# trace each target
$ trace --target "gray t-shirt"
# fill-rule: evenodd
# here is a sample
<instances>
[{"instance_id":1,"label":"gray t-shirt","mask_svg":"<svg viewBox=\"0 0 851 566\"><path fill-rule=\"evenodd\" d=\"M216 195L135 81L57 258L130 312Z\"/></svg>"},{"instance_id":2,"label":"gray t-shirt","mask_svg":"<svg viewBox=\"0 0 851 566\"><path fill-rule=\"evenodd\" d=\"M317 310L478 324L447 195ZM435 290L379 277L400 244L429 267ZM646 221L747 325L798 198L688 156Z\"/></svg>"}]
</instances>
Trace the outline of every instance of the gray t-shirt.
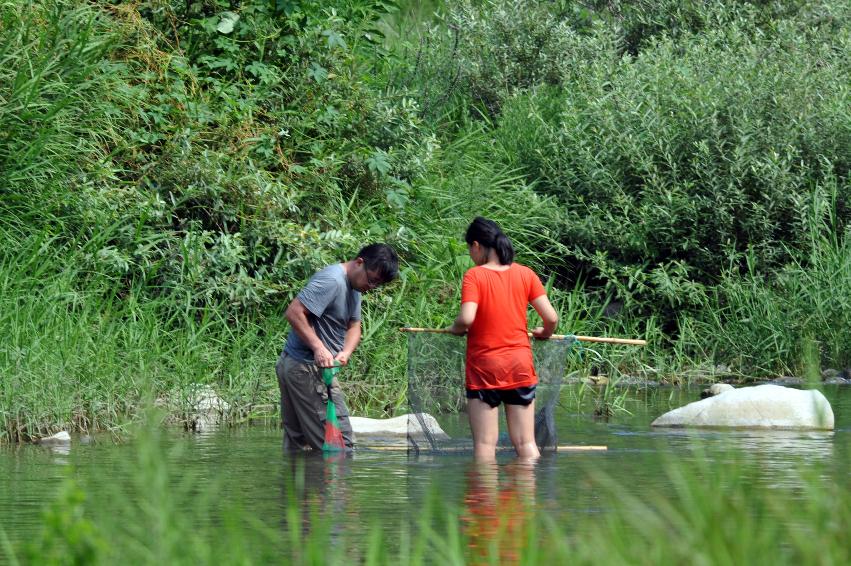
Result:
<instances>
[{"instance_id":1,"label":"gray t-shirt","mask_svg":"<svg viewBox=\"0 0 851 566\"><path fill-rule=\"evenodd\" d=\"M322 343L335 355L341 350L350 321L361 320L361 293L352 288L341 264L334 264L315 273L308 283L296 296L309 312L308 320ZM304 343L295 331L291 330L288 335L284 350L287 355L302 362L312 363L314 359L313 351Z\"/></svg>"}]
</instances>

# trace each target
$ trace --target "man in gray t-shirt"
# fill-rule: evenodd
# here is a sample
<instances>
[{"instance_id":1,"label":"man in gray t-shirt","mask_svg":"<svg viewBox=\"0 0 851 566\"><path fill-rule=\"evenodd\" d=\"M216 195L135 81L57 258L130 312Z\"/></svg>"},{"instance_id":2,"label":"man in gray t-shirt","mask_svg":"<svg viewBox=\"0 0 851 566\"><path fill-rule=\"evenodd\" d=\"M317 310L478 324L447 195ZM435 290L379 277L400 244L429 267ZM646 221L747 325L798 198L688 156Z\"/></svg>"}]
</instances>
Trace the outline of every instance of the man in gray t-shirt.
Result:
<instances>
[{"instance_id":1,"label":"man in gray t-shirt","mask_svg":"<svg viewBox=\"0 0 851 566\"><path fill-rule=\"evenodd\" d=\"M321 373L321 368L347 364L361 337L361 294L393 280L398 274L398 257L392 248L384 244L372 244L362 248L355 259L326 267L315 274L287 308L286 317L291 326L285 346L277 363L276 370L281 396L282 423L285 431L284 446L291 449L321 448L324 440L325 417L328 394ZM344 442L349 449L353 443L351 427L343 395L335 378L331 392Z\"/></svg>"},{"instance_id":2,"label":"man in gray t-shirt","mask_svg":"<svg viewBox=\"0 0 851 566\"><path fill-rule=\"evenodd\" d=\"M339 353L343 348L345 336L351 322L361 321L361 293L351 286L342 264L334 264L323 269L315 274L296 297L308 312L308 319L319 340L333 354ZM299 336L298 332L290 332L283 351L289 356L301 362L314 362L314 352Z\"/></svg>"}]
</instances>

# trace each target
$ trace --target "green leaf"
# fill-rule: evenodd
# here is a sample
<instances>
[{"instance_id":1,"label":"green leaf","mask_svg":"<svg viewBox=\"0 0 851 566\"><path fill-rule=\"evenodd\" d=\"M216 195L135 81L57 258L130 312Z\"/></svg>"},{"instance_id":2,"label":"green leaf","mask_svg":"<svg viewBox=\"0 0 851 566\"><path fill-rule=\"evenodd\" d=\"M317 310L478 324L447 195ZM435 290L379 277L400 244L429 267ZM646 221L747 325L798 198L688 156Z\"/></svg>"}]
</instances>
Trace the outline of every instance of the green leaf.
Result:
<instances>
[{"instance_id":1,"label":"green leaf","mask_svg":"<svg viewBox=\"0 0 851 566\"><path fill-rule=\"evenodd\" d=\"M327 37L327 44L329 49L333 49L335 47L339 47L344 50L347 49L347 45L342 36L333 30L326 30L321 33Z\"/></svg>"},{"instance_id":2,"label":"green leaf","mask_svg":"<svg viewBox=\"0 0 851 566\"><path fill-rule=\"evenodd\" d=\"M381 175L387 174L391 167L388 154L381 150L377 150L371 157L366 160L367 166L371 172Z\"/></svg>"},{"instance_id":3,"label":"green leaf","mask_svg":"<svg viewBox=\"0 0 851 566\"><path fill-rule=\"evenodd\" d=\"M224 34L228 34L232 32L236 24L240 17L238 14L228 11L223 12L220 20L216 28L220 33Z\"/></svg>"},{"instance_id":4,"label":"green leaf","mask_svg":"<svg viewBox=\"0 0 851 566\"><path fill-rule=\"evenodd\" d=\"M314 62L313 62L307 72L308 76L314 79L317 83L321 83L325 81L328 76L328 71L320 65Z\"/></svg>"}]
</instances>

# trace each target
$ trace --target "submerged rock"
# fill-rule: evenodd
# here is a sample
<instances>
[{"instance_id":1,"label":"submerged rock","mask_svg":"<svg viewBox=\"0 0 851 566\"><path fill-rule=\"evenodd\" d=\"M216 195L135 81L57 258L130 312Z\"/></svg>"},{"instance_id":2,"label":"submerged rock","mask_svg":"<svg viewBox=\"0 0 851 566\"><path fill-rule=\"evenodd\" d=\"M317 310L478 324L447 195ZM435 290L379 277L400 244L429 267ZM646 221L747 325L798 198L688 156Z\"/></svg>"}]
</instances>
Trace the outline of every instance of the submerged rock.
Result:
<instances>
[{"instance_id":1,"label":"submerged rock","mask_svg":"<svg viewBox=\"0 0 851 566\"><path fill-rule=\"evenodd\" d=\"M831 406L822 393L816 390L800 390L769 384L730 390L714 396L694 402L664 414L652 422L650 426L671 427L727 427L831 430L834 428L834 416Z\"/></svg>"},{"instance_id":2,"label":"submerged rock","mask_svg":"<svg viewBox=\"0 0 851 566\"><path fill-rule=\"evenodd\" d=\"M434 417L426 413L419 413L419 419L417 414L407 414L387 419L376 419L361 417L349 417L353 432L359 437L406 437L410 434L416 439L426 439L420 420L435 439L444 440L449 438L440 426Z\"/></svg>"},{"instance_id":3,"label":"submerged rock","mask_svg":"<svg viewBox=\"0 0 851 566\"><path fill-rule=\"evenodd\" d=\"M781 376L772 380L772 384L783 385L800 385L804 384L804 380L802 378L794 376Z\"/></svg>"},{"instance_id":4,"label":"submerged rock","mask_svg":"<svg viewBox=\"0 0 851 566\"><path fill-rule=\"evenodd\" d=\"M831 368L828 368L821 371L822 380L826 381L830 379L838 377L842 377L839 370Z\"/></svg>"}]
</instances>

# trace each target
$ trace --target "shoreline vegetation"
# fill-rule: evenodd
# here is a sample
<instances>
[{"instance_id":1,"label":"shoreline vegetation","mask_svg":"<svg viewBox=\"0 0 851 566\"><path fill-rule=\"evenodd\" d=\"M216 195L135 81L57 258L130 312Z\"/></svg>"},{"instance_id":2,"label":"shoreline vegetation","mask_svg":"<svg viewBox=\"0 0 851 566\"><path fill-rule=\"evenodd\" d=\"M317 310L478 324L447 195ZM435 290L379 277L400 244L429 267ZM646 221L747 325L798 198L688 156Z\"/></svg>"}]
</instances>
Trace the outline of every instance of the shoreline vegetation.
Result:
<instances>
[{"instance_id":1,"label":"shoreline vegetation","mask_svg":"<svg viewBox=\"0 0 851 566\"><path fill-rule=\"evenodd\" d=\"M851 7L840 1L595 2L382 2L370 0L123 3L43 0L0 4L0 239L0 443L26 441L58 431L121 430L140 419L145 407L166 401L171 422L186 419L195 387L211 386L230 407L226 420L237 423L277 409L273 364L286 336L283 308L314 268L347 257L365 241L389 241L404 262L400 281L364 301L364 343L347 371L346 390L353 413L384 418L406 412L405 326L447 327L467 264L462 229L478 213L498 220L517 245L518 259L544 275L561 322L557 332L647 339L646 348L595 346L596 356L571 358L567 370L574 379L670 383L798 377L813 385L851 369L851 180Z\"/></svg>"}]
</instances>

